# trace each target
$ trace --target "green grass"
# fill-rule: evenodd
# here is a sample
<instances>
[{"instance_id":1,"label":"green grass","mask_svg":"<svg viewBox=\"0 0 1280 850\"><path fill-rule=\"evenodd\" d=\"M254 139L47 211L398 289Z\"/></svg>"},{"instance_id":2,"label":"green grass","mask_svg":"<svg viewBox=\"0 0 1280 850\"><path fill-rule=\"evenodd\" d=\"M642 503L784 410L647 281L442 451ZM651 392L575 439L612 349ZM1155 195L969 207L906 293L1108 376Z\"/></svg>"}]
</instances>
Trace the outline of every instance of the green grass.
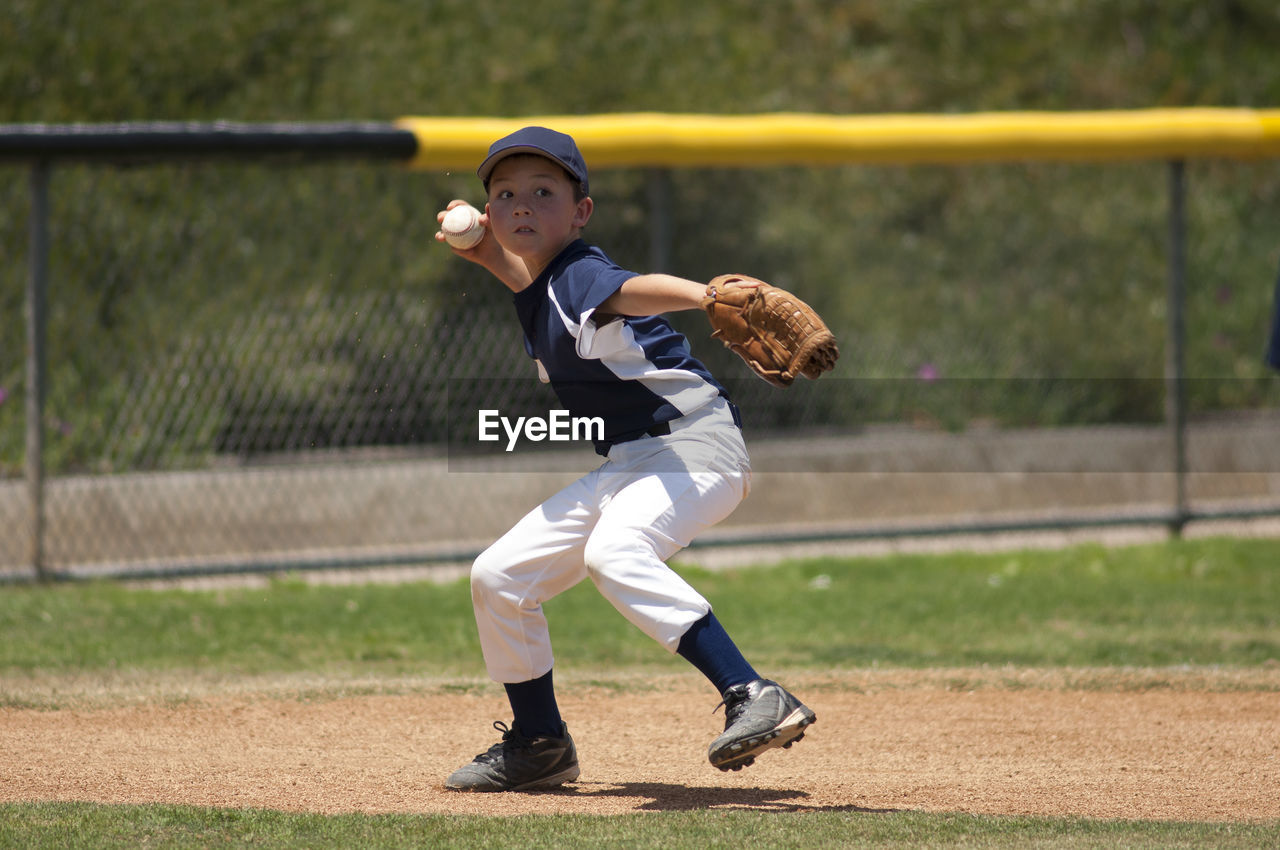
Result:
<instances>
[{"instance_id":1,"label":"green grass","mask_svg":"<svg viewBox=\"0 0 1280 850\"><path fill-rule=\"evenodd\" d=\"M883 666L922 668L977 665L1128 668L1188 665L1245 670L1273 667L1280 658L1280 541L1210 539L1111 549L1086 545L1062 550L797 561L774 568L711 572L682 570L711 600L747 655L760 666L818 673ZM112 583L6 588L0 594L0 704L53 709L61 698L21 698L22 682L33 677L62 677L68 694L88 680L202 671L234 681L237 677L319 673L385 678L420 673L445 690L471 690L484 677L465 583L315 587L287 578L258 589L149 590ZM748 835L755 847L1275 847L1276 822L1227 824L981 816L911 812L686 810L617 817L545 816L485 818L439 815L328 815L172 806L45 802L0 805L0 847L622 847L739 847ZM636 674L677 668L674 660L633 629L587 583L548 603L561 674L613 687L635 687Z\"/></svg>"},{"instance_id":2,"label":"green grass","mask_svg":"<svg viewBox=\"0 0 1280 850\"><path fill-rule=\"evenodd\" d=\"M209 592L162 591L148 592L106 583L6 591L0 606L0 631L13 636L0 651L0 669L15 671L70 672L119 669L168 670L199 667L211 671L251 674L340 669L354 667L391 674L424 667L446 674L472 671L478 648L469 597L462 585L315 587L293 580L278 580L266 589L234 588Z\"/></svg>"},{"instance_id":3,"label":"green grass","mask_svg":"<svg viewBox=\"0 0 1280 850\"><path fill-rule=\"evenodd\" d=\"M748 656L766 669L839 669L880 665L917 668L984 665L1076 666L1258 665L1280 661L1280 542L1212 539L1113 549L1088 545L1063 550L812 560L771 568L713 572L680 568L708 598ZM322 586L285 578L262 588L146 591L111 583L6 588L0 596L0 675L199 670L226 675L315 672L365 675L483 676L466 581L449 584ZM546 604L561 672L608 677L608 671L674 669L675 662L630 625L586 582Z\"/></svg>"},{"instance_id":4,"label":"green grass","mask_svg":"<svg viewBox=\"0 0 1280 850\"><path fill-rule=\"evenodd\" d=\"M734 811L688 812L618 816L539 816L480 818L444 815L317 815L258 810L218 810L176 806L103 806L75 803L46 803L29 805L0 805L0 847L46 848L224 847L334 848L377 847L485 848L648 847L674 848L819 847L1113 848L1248 847L1274 846L1276 823L1227 824L978 816L905 812L889 813L851 811L792 814Z\"/></svg>"}]
</instances>

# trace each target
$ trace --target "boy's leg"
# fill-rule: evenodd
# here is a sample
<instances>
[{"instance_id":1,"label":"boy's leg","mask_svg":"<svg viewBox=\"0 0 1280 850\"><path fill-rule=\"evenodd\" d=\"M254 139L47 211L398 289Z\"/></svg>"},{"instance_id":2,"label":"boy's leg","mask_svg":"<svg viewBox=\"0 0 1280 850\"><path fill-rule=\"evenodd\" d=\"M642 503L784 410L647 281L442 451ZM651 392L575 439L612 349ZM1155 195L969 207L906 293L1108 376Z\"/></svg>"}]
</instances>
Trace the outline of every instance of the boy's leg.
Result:
<instances>
[{"instance_id":1,"label":"boy's leg","mask_svg":"<svg viewBox=\"0 0 1280 850\"><path fill-rule=\"evenodd\" d=\"M708 748L709 761L720 770L736 770L751 764L758 755L774 747L790 747L816 719L815 713L775 682L760 678L710 611L709 603L664 563L699 533L729 515L744 495L747 481L743 475L694 471L638 475L616 490L606 503L585 550L588 572L600 590L631 622L673 652L678 652L704 673L722 695L726 713L725 731Z\"/></svg>"},{"instance_id":2,"label":"boy's leg","mask_svg":"<svg viewBox=\"0 0 1280 850\"><path fill-rule=\"evenodd\" d=\"M774 747L787 747L804 736L804 730L816 720L816 714L776 682L760 678L746 661L700 595L663 562L689 542L704 523L711 525L735 506L732 478L699 473L689 476L665 474L636 480L615 494L605 508L586 547L588 572L603 594L634 624L673 652L679 652L707 676L722 695L726 713L725 731L710 744L707 757L720 770L738 770L753 763L756 757Z\"/></svg>"},{"instance_id":3,"label":"boy's leg","mask_svg":"<svg viewBox=\"0 0 1280 850\"><path fill-rule=\"evenodd\" d=\"M503 739L452 774L445 783L448 789L470 791L528 790L553 787L580 776L574 744L559 715L552 678L553 655L542 603L586 577L581 553L598 513L592 497L591 474L561 491L525 517L476 559L472 569L471 584L474 611L486 666L492 678L504 685L515 718L511 727L495 722Z\"/></svg>"},{"instance_id":4,"label":"boy's leg","mask_svg":"<svg viewBox=\"0 0 1280 850\"><path fill-rule=\"evenodd\" d=\"M620 475L586 544L584 555L587 572L600 591L630 622L674 654L688 629L709 614L712 606L665 562L698 535L728 515L741 500L745 486L741 477L710 472L663 473Z\"/></svg>"},{"instance_id":5,"label":"boy's leg","mask_svg":"<svg viewBox=\"0 0 1280 850\"><path fill-rule=\"evenodd\" d=\"M677 648L677 653L702 672L719 693L723 694L734 686L748 683L761 678L747 661L713 613L709 613L694 623L682 636Z\"/></svg>"},{"instance_id":6,"label":"boy's leg","mask_svg":"<svg viewBox=\"0 0 1280 850\"><path fill-rule=\"evenodd\" d=\"M594 473L571 484L525 516L477 558L471 570L471 596L485 664L491 679L504 684L527 682L546 674L554 666L551 642L542 603L578 583L586 576L582 553L599 514L590 480Z\"/></svg>"},{"instance_id":7,"label":"boy's leg","mask_svg":"<svg viewBox=\"0 0 1280 850\"><path fill-rule=\"evenodd\" d=\"M711 605L665 563L698 535L727 517L747 495L750 485L750 460L731 404L721 400L673 423L671 435L616 445L610 452L610 462L598 471L601 512L583 553L589 574L603 595L632 623L673 653L677 652L687 631L710 614ZM703 636L721 639L715 646L732 645L722 630L712 629ZM689 658L714 681L724 676ZM697 646L691 640L684 645L696 655ZM750 667L743 661L737 667L739 673Z\"/></svg>"}]
</instances>

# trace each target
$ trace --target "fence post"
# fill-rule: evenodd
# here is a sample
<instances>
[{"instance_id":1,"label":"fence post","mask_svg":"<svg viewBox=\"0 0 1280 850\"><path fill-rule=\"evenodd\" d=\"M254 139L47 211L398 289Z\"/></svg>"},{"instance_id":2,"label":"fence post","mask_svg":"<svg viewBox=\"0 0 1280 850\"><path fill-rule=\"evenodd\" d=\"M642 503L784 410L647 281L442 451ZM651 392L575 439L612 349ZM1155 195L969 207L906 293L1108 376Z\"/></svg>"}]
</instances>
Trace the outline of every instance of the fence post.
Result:
<instances>
[{"instance_id":1,"label":"fence post","mask_svg":"<svg viewBox=\"0 0 1280 850\"><path fill-rule=\"evenodd\" d=\"M650 228L649 272L670 272L672 249L672 229L671 180L669 171L665 169L649 169L646 175L648 193Z\"/></svg>"},{"instance_id":2,"label":"fence post","mask_svg":"<svg viewBox=\"0 0 1280 850\"><path fill-rule=\"evenodd\" d=\"M32 165L30 177L29 271L26 298L26 414L25 469L30 515L29 528L30 536L29 561L39 581L48 581L51 577L46 567L44 548L44 442L43 425L46 390L46 340L48 256L48 199L49 165L43 160Z\"/></svg>"},{"instance_id":3,"label":"fence post","mask_svg":"<svg viewBox=\"0 0 1280 850\"><path fill-rule=\"evenodd\" d=\"M1174 509L1170 524L1171 533L1179 537L1188 519L1187 494L1187 476L1185 356L1185 300L1186 296L1185 221L1185 161L1172 159L1169 164L1169 203L1167 321L1167 333L1164 370L1166 383L1165 418L1170 430L1174 479Z\"/></svg>"}]
</instances>

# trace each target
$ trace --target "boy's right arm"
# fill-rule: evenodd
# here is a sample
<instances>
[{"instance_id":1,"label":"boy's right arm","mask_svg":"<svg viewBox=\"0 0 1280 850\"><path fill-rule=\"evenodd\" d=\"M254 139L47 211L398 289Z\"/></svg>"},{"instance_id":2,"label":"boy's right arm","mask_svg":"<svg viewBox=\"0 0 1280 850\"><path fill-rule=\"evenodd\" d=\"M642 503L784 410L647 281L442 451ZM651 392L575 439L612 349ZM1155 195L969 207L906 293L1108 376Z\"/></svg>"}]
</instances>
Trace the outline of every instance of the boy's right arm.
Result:
<instances>
[{"instance_id":1,"label":"boy's right arm","mask_svg":"<svg viewBox=\"0 0 1280 850\"><path fill-rule=\"evenodd\" d=\"M482 266L488 270L513 292L518 292L528 287L532 282L532 278L523 260L503 248L489 230L487 213L482 213L480 221L486 230L484 237L472 248L467 249L449 248L458 256ZM466 202L462 200L455 200L450 202L446 208L437 213L437 222L442 221L447 211ZM438 231L435 235L437 241L445 243L444 234Z\"/></svg>"}]
</instances>

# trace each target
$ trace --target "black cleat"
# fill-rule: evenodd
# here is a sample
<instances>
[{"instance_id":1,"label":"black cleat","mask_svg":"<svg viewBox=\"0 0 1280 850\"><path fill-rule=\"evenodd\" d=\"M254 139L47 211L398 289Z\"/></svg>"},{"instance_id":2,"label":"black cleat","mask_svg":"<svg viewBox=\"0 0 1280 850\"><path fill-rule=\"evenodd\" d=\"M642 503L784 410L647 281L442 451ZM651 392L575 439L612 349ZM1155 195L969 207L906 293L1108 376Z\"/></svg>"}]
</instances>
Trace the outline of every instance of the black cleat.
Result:
<instances>
[{"instance_id":1,"label":"black cleat","mask_svg":"<svg viewBox=\"0 0 1280 850\"><path fill-rule=\"evenodd\" d=\"M722 697L726 712L725 732L711 743L708 754L711 764L723 771L739 770L752 764L757 756L770 749L778 747L788 748L803 737L805 728L816 721L816 714L774 681L761 679L729 688Z\"/></svg>"},{"instance_id":2,"label":"black cleat","mask_svg":"<svg viewBox=\"0 0 1280 850\"><path fill-rule=\"evenodd\" d=\"M502 733L502 740L453 773L445 782L446 789L461 791L525 791L551 788L577 779L580 773L575 746L565 726L562 737L541 736L528 739L514 727L509 728L499 720L492 725Z\"/></svg>"}]
</instances>

